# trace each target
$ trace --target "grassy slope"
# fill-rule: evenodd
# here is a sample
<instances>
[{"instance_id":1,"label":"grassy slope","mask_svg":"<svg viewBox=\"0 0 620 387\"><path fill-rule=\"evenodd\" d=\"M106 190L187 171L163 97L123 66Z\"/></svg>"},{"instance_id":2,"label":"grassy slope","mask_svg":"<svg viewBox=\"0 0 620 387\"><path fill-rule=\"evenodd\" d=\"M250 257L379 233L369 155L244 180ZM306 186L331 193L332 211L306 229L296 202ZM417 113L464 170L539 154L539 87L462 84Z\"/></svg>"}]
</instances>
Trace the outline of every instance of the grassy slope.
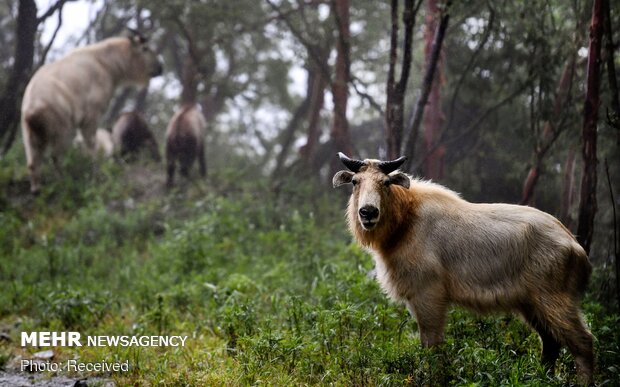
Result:
<instances>
[{"instance_id":1,"label":"grassy slope","mask_svg":"<svg viewBox=\"0 0 620 387\"><path fill-rule=\"evenodd\" d=\"M85 335L190 335L185 348L133 348L107 347L55 348L58 359L78 357L85 361L130 360L131 372L111 375L122 385L296 384L385 385L408 383L415 385L563 385L575 382L572 358L563 351L555 376L547 377L538 362L540 347L537 337L511 316L478 317L459 309L451 310L445 346L435 350L421 350L415 323L401 306L390 303L366 274L372 267L371 258L350 242L342 218L344 202L338 193L309 184L280 186L277 196L265 183L229 183L249 180L231 170L209 178L209 183L189 184L168 194L162 190L161 166L140 164L123 168L104 161L94 167L75 154L67 163L64 176L50 179L41 197L29 198L22 165L10 159L0 163L0 291L0 325L12 335L13 343L0 342L0 366L37 349L19 349L19 332L38 330L76 330ZM595 301L585 303L586 317L595 335L598 359L597 383L620 380L617 319L607 314Z\"/></svg>"}]
</instances>

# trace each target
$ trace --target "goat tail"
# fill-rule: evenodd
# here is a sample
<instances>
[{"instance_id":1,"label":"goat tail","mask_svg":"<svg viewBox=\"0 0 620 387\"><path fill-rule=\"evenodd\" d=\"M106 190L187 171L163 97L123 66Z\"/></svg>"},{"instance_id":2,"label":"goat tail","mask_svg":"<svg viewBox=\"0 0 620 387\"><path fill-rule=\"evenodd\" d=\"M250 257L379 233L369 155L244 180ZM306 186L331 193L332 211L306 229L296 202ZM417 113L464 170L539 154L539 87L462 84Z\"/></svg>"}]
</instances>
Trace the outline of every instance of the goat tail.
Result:
<instances>
[{"instance_id":1,"label":"goat tail","mask_svg":"<svg viewBox=\"0 0 620 387\"><path fill-rule=\"evenodd\" d=\"M566 284L567 288L573 291L579 297L583 296L587 288L592 271L592 266L589 260L588 256L583 248L575 242L575 244L571 250L569 260L568 259L569 265L567 272Z\"/></svg>"},{"instance_id":2,"label":"goat tail","mask_svg":"<svg viewBox=\"0 0 620 387\"><path fill-rule=\"evenodd\" d=\"M38 111L33 113L27 114L24 119L24 129L29 131L29 136L33 137L40 143L46 143L46 121L41 112Z\"/></svg>"}]
</instances>

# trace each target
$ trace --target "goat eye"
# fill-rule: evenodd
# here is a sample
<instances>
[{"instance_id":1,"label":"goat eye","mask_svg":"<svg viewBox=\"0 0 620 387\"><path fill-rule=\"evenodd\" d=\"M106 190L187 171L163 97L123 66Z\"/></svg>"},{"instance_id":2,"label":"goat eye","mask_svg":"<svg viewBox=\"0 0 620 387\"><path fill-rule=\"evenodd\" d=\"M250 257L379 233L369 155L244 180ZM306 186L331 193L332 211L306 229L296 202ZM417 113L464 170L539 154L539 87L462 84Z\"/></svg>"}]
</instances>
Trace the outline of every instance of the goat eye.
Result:
<instances>
[{"instance_id":1,"label":"goat eye","mask_svg":"<svg viewBox=\"0 0 620 387\"><path fill-rule=\"evenodd\" d=\"M351 182L353 186L357 185L358 184L358 180L356 179L352 179Z\"/></svg>"},{"instance_id":2,"label":"goat eye","mask_svg":"<svg viewBox=\"0 0 620 387\"><path fill-rule=\"evenodd\" d=\"M388 186L392 183L391 182L389 178L385 178L383 181L384 186Z\"/></svg>"}]
</instances>

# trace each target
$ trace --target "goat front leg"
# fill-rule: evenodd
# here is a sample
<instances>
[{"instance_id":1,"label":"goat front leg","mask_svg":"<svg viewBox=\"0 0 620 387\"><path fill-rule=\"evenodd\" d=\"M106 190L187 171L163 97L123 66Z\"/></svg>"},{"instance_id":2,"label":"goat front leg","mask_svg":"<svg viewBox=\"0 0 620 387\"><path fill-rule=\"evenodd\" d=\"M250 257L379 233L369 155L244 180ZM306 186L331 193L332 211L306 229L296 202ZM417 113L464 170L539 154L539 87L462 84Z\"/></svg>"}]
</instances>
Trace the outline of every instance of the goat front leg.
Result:
<instances>
[{"instance_id":1,"label":"goat front leg","mask_svg":"<svg viewBox=\"0 0 620 387\"><path fill-rule=\"evenodd\" d=\"M417 297L407 300L406 305L411 315L415 317L418 325L422 347L431 347L443 343L444 339L444 331L448 304L442 292L433 293L433 289L423 293L415 296Z\"/></svg>"}]
</instances>

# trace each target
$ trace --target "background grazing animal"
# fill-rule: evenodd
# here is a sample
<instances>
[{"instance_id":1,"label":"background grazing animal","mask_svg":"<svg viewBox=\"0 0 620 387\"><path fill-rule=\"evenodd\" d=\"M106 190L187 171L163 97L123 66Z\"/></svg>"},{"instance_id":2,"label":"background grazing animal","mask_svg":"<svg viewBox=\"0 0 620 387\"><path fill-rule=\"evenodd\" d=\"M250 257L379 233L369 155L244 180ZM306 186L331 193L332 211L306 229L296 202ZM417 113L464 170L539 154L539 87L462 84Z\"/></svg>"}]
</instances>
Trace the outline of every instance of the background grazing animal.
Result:
<instances>
[{"instance_id":1,"label":"background grazing animal","mask_svg":"<svg viewBox=\"0 0 620 387\"><path fill-rule=\"evenodd\" d=\"M566 345L574 357L579 375L583 382L592 383L594 357L592 344L593 338L581 318L580 299L588 283L591 267L586 253L567 229L554 217L531 207L503 204L476 204L465 201L457 194L437 184L413 179L396 170L405 160L404 156L395 161L353 160L339 152L340 159L348 169L335 174L333 181L334 188L350 182L354 185L347 209L348 226L357 241L371 252L375 260L378 280L389 297L405 304L418 323L422 345L431 346L443 342L447 308L452 304L458 304L479 312L506 311L519 313L539 335L542 341L542 361L553 370L561 345Z\"/></svg>"},{"instance_id":2,"label":"background grazing animal","mask_svg":"<svg viewBox=\"0 0 620 387\"><path fill-rule=\"evenodd\" d=\"M206 130L206 121L200 109L197 105L184 105L172 118L166 130L166 151L167 173L167 186L171 187L173 184L176 162L178 161L181 175L187 177L189 174L189 170L196 158L198 159L200 173L202 177L206 176L206 164L204 146L204 138Z\"/></svg>"},{"instance_id":3,"label":"background grazing animal","mask_svg":"<svg viewBox=\"0 0 620 387\"><path fill-rule=\"evenodd\" d=\"M35 73L26 88L22 104L21 114L22 132L30 178L32 192L37 193L40 188L40 166L46 148L50 147L55 165L76 134L76 129L80 129L88 149L94 149L96 128L99 118L106 108L116 88L124 84L146 85L151 77L161 74L162 66L154 52L147 47L145 39L135 33L131 38L123 37L110 38L95 44L76 49L57 61L43 66Z\"/></svg>"},{"instance_id":4,"label":"background grazing animal","mask_svg":"<svg viewBox=\"0 0 620 387\"><path fill-rule=\"evenodd\" d=\"M146 121L140 113L132 111L123 113L119 116L112 129L112 138L116 148L122 158L130 158L138 154L143 147L147 148L155 161L159 162L161 158L159 151L157 142Z\"/></svg>"}]
</instances>

